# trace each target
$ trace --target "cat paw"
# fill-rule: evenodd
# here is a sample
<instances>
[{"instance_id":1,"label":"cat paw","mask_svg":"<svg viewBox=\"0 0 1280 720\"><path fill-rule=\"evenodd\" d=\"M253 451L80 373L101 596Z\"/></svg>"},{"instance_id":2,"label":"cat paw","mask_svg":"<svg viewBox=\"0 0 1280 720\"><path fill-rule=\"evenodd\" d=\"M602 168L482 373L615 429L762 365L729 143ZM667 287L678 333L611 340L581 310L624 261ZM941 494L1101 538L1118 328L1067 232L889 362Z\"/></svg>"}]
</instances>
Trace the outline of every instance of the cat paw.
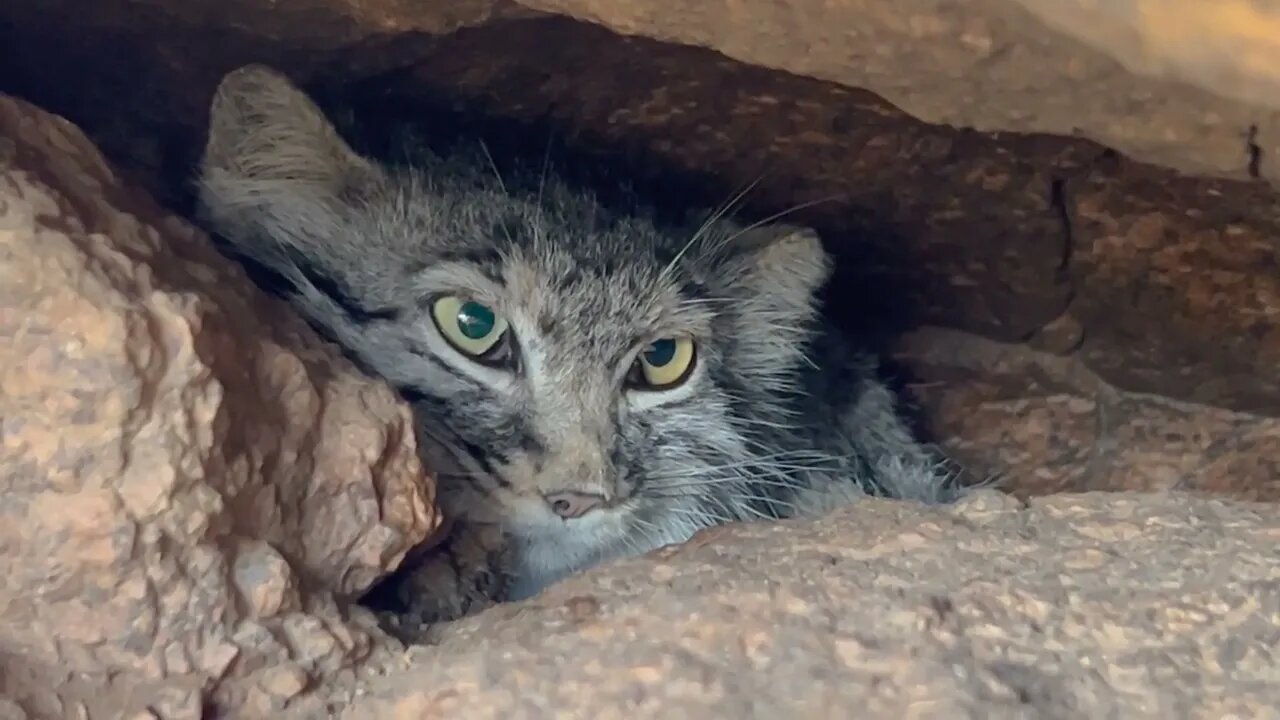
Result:
<instances>
[{"instance_id":1,"label":"cat paw","mask_svg":"<svg viewBox=\"0 0 1280 720\"><path fill-rule=\"evenodd\" d=\"M450 537L389 579L394 608L376 611L385 630L405 642L421 642L432 627L476 613L503 600L510 585L507 544L504 534L494 525L460 524L454 527Z\"/></svg>"}]
</instances>

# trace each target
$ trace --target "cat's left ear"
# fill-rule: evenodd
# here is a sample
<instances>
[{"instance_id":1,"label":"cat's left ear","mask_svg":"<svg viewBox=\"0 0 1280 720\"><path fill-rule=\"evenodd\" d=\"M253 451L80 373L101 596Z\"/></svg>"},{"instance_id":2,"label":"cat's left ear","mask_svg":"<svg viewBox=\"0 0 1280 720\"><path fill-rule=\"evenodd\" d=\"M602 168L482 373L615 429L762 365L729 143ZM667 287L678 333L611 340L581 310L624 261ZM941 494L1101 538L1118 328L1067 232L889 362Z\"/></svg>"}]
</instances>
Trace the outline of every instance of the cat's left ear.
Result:
<instances>
[{"instance_id":1,"label":"cat's left ear","mask_svg":"<svg viewBox=\"0 0 1280 720\"><path fill-rule=\"evenodd\" d=\"M349 257L365 251L341 230L341 217L380 187L383 175L370 161L351 150L317 105L284 75L263 65L249 65L229 73L220 83L210 106L208 139L199 170L199 197L201 218L244 253L268 263L283 250L298 250L309 258L327 261L335 270L367 257Z\"/></svg>"},{"instance_id":2,"label":"cat's left ear","mask_svg":"<svg viewBox=\"0 0 1280 720\"><path fill-rule=\"evenodd\" d=\"M832 263L817 232L807 227L785 224L772 224L744 231L732 241L732 249L738 265L740 287L756 296L776 300L780 305L798 308L810 306L816 292L828 279L832 271Z\"/></svg>"}]
</instances>

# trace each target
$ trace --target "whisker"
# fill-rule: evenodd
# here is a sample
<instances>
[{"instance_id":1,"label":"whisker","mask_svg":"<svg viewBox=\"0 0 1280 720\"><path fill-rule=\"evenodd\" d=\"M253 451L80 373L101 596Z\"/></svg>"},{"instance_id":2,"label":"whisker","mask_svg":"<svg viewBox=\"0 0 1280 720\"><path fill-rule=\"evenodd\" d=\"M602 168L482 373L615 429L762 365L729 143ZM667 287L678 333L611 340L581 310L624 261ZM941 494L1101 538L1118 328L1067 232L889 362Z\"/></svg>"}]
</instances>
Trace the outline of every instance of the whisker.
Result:
<instances>
[{"instance_id":1,"label":"whisker","mask_svg":"<svg viewBox=\"0 0 1280 720\"><path fill-rule=\"evenodd\" d=\"M493 473L483 470L479 461L467 451L453 442L440 430L427 426L420 426L421 432L449 455L459 467L451 468L437 468L438 475L469 480L486 479L494 483Z\"/></svg>"},{"instance_id":2,"label":"whisker","mask_svg":"<svg viewBox=\"0 0 1280 720\"><path fill-rule=\"evenodd\" d=\"M738 514L747 514L751 517L762 520L767 520L774 519L772 516L758 509L750 504L749 502L733 506L741 512ZM741 499L745 496L735 495L731 495L736 499Z\"/></svg>"},{"instance_id":3,"label":"whisker","mask_svg":"<svg viewBox=\"0 0 1280 720\"><path fill-rule=\"evenodd\" d=\"M739 461L712 465L703 465L698 469L713 469L733 467L754 464L761 464L777 458L800 457L812 457L822 459L846 459L857 456L853 453L845 454L832 454L809 448L799 448L799 449L775 451L754 455ZM766 447L757 441L748 439L750 443Z\"/></svg>"},{"instance_id":4,"label":"whisker","mask_svg":"<svg viewBox=\"0 0 1280 720\"><path fill-rule=\"evenodd\" d=\"M722 241L722 245L726 245L746 233L786 217L802 210L841 198L844 194L835 194L792 206L748 225Z\"/></svg>"},{"instance_id":5,"label":"whisker","mask_svg":"<svg viewBox=\"0 0 1280 720\"><path fill-rule=\"evenodd\" d=\"M798 510L798 506L791 502L778 498L756 494L738 494L731 496L748 502L759 502L767 504L784 506L793 511Z\"/></svg>"},{"instance_id":6,"label":"whisker","mask_svg":"<svg viewBox=\"0 0 1280 720\"><path fill-rule=\"evenodd\" d=\"M644 485L645 488L666 489L730 485L746 482L757 482L761 484L789 487L804 486L797 480L789 480L785 474L766 471L748 474L738 472L732 475L710 476L702 476L696 475L680 477L669 477Z\"/></svg>"},{"instance_id":7,"label":"whisker","mask_svg":"<svg viewBox=\"0 0 1280 720\"><path fill-rule=\"evenodd\" d=\"M690 305L707 304L737 304L742 302L741 298L723 297L702 297L698 298L686 298L681 300L682 304Z\"/></svg>"},{"instance_id":8,"label":"whisker","mask_svg":"<svg viewBox=\"0 0 1280 720\"><path fill-rule=\"evenodd\" d=\"M498 184L500 190L503 195L510 195L495 161L483 139L478 139L478 142L493 172ZM504 234L509 242L514 242L509 228L506 223L500 223Z\"/></svg>"},{"instance_id":9,"label":"whisker","mask_svg":"<svg viewBox=\"0 0 1280 720\"><path fill-rule=\"evenodd\" d=\"M662 546L668 543L673 537L671 530L663 528L651 523L647 523L646 526L639 527L640 533L647 549L654 549ZM676 521L681 524L679 530L680 535L684 535L683 524L683 520Z\"/></svg>"},{"instance_id":10,"label":"whisker","mask_svg":"<svg viewBox=\"0 0 1280 720\"><path fill-rule=\"evenodd\" d=\"M624 545L629 555L636 555L642 552L639 544L628 534L624 534L619 538Z\"/></svg>"},{"instance_id":11,"label":"whisker","mask_svg":"<svg viewBox=\"0 0 1280 720\"><path fill-rule=\"evenodd\" d=\"M813 463L781 462L773 460L766 456L730 463L701 466L681 471L663 474L654 479L665 480L714 474L719 471L732 470L743 468L751 468L763 473L770 473L782 470L826 470L837 469L832 467L823 467L820 463L834 463L855 457L855 455L834 455L816 454L812 457ZM790 458L796 460L805 460L804 456ZM785 457L782 453L773 457Z\"/></svg>"},{"instance_id":12,"label":"whisker","mask_svg":"<svg viewBox=\"0 0 1280 720\"><path fill-rule=\"evenodd\" d=\"M734 519L717 514L713 515L704 511L680 507L669 507L664 510L693 518L700 523L698 529L711 526L716 523L727 523Z\"/></svg>"},{"instance_id":13,"label":"whisker","mask_svg":"<svg viewBox=\"0 0 1280 720\"><path fill-rule=\"evenodd\" d=\"M658 526L650 521L644 519L639 517L633 517L632 520L636 524L654 531L658 531L659 530Z\"/></svg>"},{"instance_id":14,"label":"whisker","mask_svg":"<svg viewBox=\"0 0 1280 720\"><path fill-rule=\"evenodd\" d=\"M668 487L647 489L641 495L648 498L680 499L699 499L711 494L721 497L732 497L735 491L750 490L751 484L729 484L721 486L710 485L704 486L690 486ZM777 491L793 492L803 490L805 486L762 483L756 483L758 488L772 488Z\"/></svg>"},{"instance_id":15,"label":"whisker","mask_svg":"<svg viewBox=\"0 0 1280 720\"><path fill-rule=\"evenodd\" d=\"M801 414L798 409L780 405L775 402L770 408L770 412L778 415L789 416L795 416ZM721 391L725 398L738 403L749 403L751 400L740 394L729 391Z\"/></svg>"},{"instance_id":16,"label":"whisker","mask_svg":"<svg viewBox=\"0 0 1280 720\"><path fill-rule=\"evenodd\" d=\"M550 158L552 142L552 132L549 128L542 166L540 174L536 202L537 213L535 220L535 227L538 234L543 235L543 226L544 204L543 199L545 186L550 165Z\"/></svg>"},{"instance_id":17,"label":"whisker","mask_svg":"<svg viewBox=\"0 0 1280 720\"><path fill-rule=\"evenodd\" d=\"M668 474L652 477L643 487L666 488L717 485L737 482L769 479L773 482L787 482L793 485L795 481L786 481L787 473L768 469L736 468L723 468L718 472L695 472L675 474Z\"/></svg>"},{"instance_id":18,"label":"whisker","mask_svg":"<svg viewBox=\"0 0 1280 720\"><path fill-rule=\"evenodd\" d=\"M760 418L752 418L741 417L737 418L730 418L729 423L735 425L751 425L770 428L777 430L785 430L792 431L801 429L799 425L787 423L783 423L767 420Z\"/></svg>"},{"instance_id":19,"label":"whisker","mask_svg":"<svg viewBox=\"0 0 1280 720\"><path fill-rule=\"evenodd\" d=\"M505 195L509 194L504 181L498 169L495 161L483 139L477 139L480 147L485 156L503 194Z\"/></svg>"},{"instance_id":20,"label":"whisker","mask_svg":"<svg viewBox=\"0 0 1280 720\"><path fill-rule=\"evenodd\" d=\"M666 279L689 249L693 247L717 221L726 215L739 202L763 179L763 174L750 182L707 218L680 250L659 274L659 279Z\"/></svg>"}]
</instances>

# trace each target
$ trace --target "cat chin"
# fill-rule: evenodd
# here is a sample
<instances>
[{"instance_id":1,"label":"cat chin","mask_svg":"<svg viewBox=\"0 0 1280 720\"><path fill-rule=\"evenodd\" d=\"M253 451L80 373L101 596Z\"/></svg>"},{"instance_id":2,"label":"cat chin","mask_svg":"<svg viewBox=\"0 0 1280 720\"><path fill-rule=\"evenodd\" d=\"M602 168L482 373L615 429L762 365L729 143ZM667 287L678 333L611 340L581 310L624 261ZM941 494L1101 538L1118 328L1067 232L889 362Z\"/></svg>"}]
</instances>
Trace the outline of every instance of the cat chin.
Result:
<instances>
[{"instance_id":1,"label":"cat chin","mask_svg":"<svg viewBox=\"0 0 1280 720\"><path fill-rule=\"evenodd\" d=\"M556 518L544 522L519 524L508 528L514 547L515 562L513 582L509 590L509 600L521 600L532 596L565 577L607 560L629 554L627 545L623 541L626 523L622 513L614 510L589 513L581 518L566 521Z\"/></svg>"}]
</instances>

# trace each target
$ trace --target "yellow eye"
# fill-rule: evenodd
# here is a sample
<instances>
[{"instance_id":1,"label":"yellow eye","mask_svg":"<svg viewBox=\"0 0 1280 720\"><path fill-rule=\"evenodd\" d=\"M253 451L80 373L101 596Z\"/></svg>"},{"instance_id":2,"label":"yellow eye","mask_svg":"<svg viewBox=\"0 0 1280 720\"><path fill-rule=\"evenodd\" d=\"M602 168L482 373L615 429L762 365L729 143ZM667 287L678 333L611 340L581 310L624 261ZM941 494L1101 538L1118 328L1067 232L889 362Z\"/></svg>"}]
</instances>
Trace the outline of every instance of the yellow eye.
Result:
<instances>
[{"instance_id":1,"label":"yellow eye","mask_svg":"<svg viewBox=\"0 0 1280 720\"><path fill-rule=\"evenodd\" d=\"M692 339L687 337L657 339L644 349L639 358L640 380L637 384L648 389L667 389L678 385L686 380L694 366L695 356L695 347Z\"/></svg>"},{"instance_id":2,"label":"yellow eye","mask_svg":"<svg viewBox=\"0 0 1280 720\"><path fill-rule=\"evenodd\" d=\"M475 358L481 358L494 349L504 337L508 328L506 321L495 313L489 306L473 301L465 301L453 295L439 298L432 306L432 316L438 328L448 342L461 352Z\"/></svg>"}]
</instances>

